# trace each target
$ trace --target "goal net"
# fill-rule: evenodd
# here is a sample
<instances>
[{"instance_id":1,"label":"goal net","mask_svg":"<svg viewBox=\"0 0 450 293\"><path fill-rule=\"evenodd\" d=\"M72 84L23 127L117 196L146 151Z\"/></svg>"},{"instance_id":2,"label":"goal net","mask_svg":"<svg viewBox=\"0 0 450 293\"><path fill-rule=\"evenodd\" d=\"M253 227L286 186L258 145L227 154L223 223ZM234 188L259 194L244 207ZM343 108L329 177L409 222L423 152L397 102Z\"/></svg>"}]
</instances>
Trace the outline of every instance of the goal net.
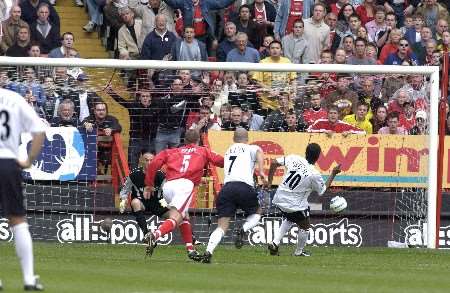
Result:
<instances>
[{"instance_id":1,"label":"goal net","mask_svg":"<svg viewBox=\"0 0 450 293\"><path fill-rule=\"evenodd\" d=\"M88 242L139 243L143 236L129 209L121 215L118 208L120 186L126 175L140 164L139 155L144 150L155 152L182 142L185 129L196 128L205 136L201 142L222 155L232 142L232 130L240 126L250 129L250 143L259 145L265 153L266 173L272 159L292 154L304 155L307 144L316 141L323 150L316 167L326 180L335 164L341 164L342 171L324 196L310 195L311 223L308 244L322 246L389 246L406 247L448 247L444 232L450 221L441 217L441 227L436 227L437 211L436 200L438 176L443 176L443 189L450 186L447 173L448 157L438 158L438 68L403 66L356 66L331 64L301 65L272 63L262 64L236 63L20 58L9 59L1 57L0 86L21 93L50 126L42 154L30 170L24 171L28 218L34 239L67 242ZM223 179L223 170L208 168L192 202L190 211L196 238L205 243L217 224L215 201ZM260 190L259 197L264 215L259 224L249 232L247 240L251 245L267 245L281 225L281 213L270 201L285 171L281 168L276 171L272 190ZM102 128L90 127L89 116L95 118L104 110L119 121L120 129L112 122ZM343 212L334 215L329 208L330 199L337 195L344 197L349 205ZM0 219L0 240L11 241L6 219ZM295 243L297 232L293 226L282 243ZM104 218L113 218L112 233L107 233L102 225ZM162 244L181 242L177 232L163 239ZM148 214L148 228L155 229L161 219ZM232 222L236 228L246 219L239 210ZM437 174L437 160L444 160L444 174ZM26 153L28 139L26 135L22 138L21 153ZM99 100L106 103L106 109L94 109ZM225 238L225 242L233 243L231 231ZM112 134L105 132L104 127L112 129Z\"/></svg>"}]
</instances>

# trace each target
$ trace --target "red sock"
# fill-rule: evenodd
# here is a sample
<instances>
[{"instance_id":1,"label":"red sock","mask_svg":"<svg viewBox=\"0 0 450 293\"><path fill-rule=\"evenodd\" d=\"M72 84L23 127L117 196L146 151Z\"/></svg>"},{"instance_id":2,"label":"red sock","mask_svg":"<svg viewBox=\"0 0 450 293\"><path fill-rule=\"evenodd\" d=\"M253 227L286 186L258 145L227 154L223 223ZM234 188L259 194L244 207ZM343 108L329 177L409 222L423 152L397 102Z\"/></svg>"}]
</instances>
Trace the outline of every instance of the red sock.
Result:
<instances>
[{"instance_id":1,"label":"red sock","mask_svg":"<svg viewBox=\"0 0 450 293\"><path fill-rule=\"evenodd\" d=\"M179 230L183 240L185 242L186 248L189 251L194 250L194 248L192 242L193 242L192 235L192 228L190 222L187 220L183 220L183 221L179 226Z\"/></svg>"},{"instance_id":2,"label":"red sock","mask_svg":"<svg viewBox=\"0 0 450 293\"><path fill-rule=\"evenodd\" d=\"M162 223L154 233L155 239L156 240L161 237L167 234L175 229L176 225L176 221L172 219L167 219Z\"/></svg>"}]
</instances>

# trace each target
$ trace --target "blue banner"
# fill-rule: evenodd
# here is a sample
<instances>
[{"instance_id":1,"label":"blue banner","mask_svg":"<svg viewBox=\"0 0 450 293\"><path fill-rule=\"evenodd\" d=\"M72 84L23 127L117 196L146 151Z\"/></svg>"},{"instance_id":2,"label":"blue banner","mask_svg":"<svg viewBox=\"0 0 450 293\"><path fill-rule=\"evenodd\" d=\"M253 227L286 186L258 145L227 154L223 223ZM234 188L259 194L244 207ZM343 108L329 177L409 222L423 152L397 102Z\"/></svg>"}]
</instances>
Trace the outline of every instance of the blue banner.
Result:
<instances>
[{"instance_id":1,"label":"blue banner","mask_svg":"<svg viewBox=\"0 0 450 293\"><path fill-rule=\"evenodd\" d=\"M23 172L24 179L35 180L56 180L61 181L80 180L84 181L89 180L95 180L97 171L97 135L95 131L87 133L84 128L78 129L74 127L50 127L46 129L46 138L41 152L31 167ZM31 134L24 134L22 137L22 143L19 148L19 157L25 157L31 146Z\"/></svg>"}]
</instances>

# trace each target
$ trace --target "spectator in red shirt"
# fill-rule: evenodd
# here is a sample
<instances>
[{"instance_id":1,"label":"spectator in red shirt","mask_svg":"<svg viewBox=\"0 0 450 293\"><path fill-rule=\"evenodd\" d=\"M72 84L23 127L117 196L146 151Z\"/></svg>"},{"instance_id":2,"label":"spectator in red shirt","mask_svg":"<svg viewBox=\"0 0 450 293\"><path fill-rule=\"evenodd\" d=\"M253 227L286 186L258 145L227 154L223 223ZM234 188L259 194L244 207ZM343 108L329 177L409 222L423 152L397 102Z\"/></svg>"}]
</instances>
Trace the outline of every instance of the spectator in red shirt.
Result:
<instances>
[{"instance_id":1,"label":"spectator in red shirt","mask_svg":"<svg viewBox=\"0 0 450 293\"><path fill-rule=\"evenodd\" d=\"M308 109L304 111L303 115L305 123L309 126L315 123L317 120L322 119L326 119L327 117L327 113L326 109L322 108L321 105L321 99L319 94L313 94L311 97L310 101L311 107Z\"/></svg>"},{"instance_id":2,"label":"spectator in red shirt","mask_svg":"<svg viewBox=\"0 0 450 293\"><path fill-rule=\"evenodd\" d=\"M404 128L409 132L415 125L415 111L413 103L409 102L405 102L403 105L403 114L399 115L399 125Z\"/></svg>"},{"instance_id":3,"label":"spectator in red shirt","mask_svg":"<svg viewBox=\"0 0 450 293\"><path fill-rule=\"evenodd\" d=\"M360 18L363 26L367 23L374 19L375 11L375 0L364 0L363 3L356 8L356 12Z\"/></svg>"},{"instance_id":4,"label":"spectator in red shirt","mask_svg":"<svg viewBox=\"0 0 450 293\"><path fill-rule=\"evenodd\" d=\"M350 124L344 122L338 119L339 117L339 110L337 106L331 105L328 109L328 115L327 119L320 119L310 126L307 131L310 132L323 133L327 134L330 138L334 133L341 133L345 137L352 133L359 134L364 134L366 132Z\"/></svg>"},{"instance_id":5,"label":"spectator in red shirt","mask_svg":"<svg viewBox=\"0 0 450 293\"><path fill-rule=\"evenodd\" d=\"M399 115L404 114L404 104L411 101L409 94L406 90L400 89L394 95L392 99L389 103L388 106L388 111L389 113L393 112L397 112Z\"/></svg>"}]
</instances>

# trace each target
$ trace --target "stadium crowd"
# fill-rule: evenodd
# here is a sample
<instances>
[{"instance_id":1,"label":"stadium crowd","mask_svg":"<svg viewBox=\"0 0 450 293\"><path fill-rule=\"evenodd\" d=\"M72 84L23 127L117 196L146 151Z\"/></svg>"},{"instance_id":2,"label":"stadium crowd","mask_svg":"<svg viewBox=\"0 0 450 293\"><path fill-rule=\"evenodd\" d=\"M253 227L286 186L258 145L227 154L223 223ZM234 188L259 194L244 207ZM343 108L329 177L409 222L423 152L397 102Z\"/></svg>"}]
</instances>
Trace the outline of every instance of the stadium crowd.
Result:
<instances>
[{"instance_id":1,"label":"stadium crowd","mask_svg":"<svg viewBox=\"0 0 450 293\"><path fill-rule=\"evenodd\" d=\"M115 52L114 57L123 59L271 63L371 65L380 64L405 66L428 65L441 65L443 51L450 41L448 23L450 19L447 1L425 0L328 0L322 2L311 0L125 0L87 1L75 0L76 7L86 5L90 20L83 28L87 33L108 32L107 49ZM120 73L135 100L127 100L109 86L106 92L130 112L129 164L134 168L143 149L158 152L166 148L178 146L186 129L210 130L234 130L239 126L253 131L298 132L323 132L331 136L335 133L366 133L418 135L427 133L429 101L429 82L422 75L368 75L321 73L298 74L291 72L214 72L182 70L125 70ZM121 131L120 123L108 110L107 106L89 84L90 77L80 68L34 66L17 69L13 72L7 68L0 69L0 86L20 93L49 125L85 127L89 132L95 127L106 135ZM70 32L60 32L61 20L53 6L55 0L23 0L8 6L3 0L2 31L0 50L3 55L15 57L76 58L81 57L75 46L77 36ZM447 118L447 133L450 134L450 122Z\"/></svg>"}]
</instances>

